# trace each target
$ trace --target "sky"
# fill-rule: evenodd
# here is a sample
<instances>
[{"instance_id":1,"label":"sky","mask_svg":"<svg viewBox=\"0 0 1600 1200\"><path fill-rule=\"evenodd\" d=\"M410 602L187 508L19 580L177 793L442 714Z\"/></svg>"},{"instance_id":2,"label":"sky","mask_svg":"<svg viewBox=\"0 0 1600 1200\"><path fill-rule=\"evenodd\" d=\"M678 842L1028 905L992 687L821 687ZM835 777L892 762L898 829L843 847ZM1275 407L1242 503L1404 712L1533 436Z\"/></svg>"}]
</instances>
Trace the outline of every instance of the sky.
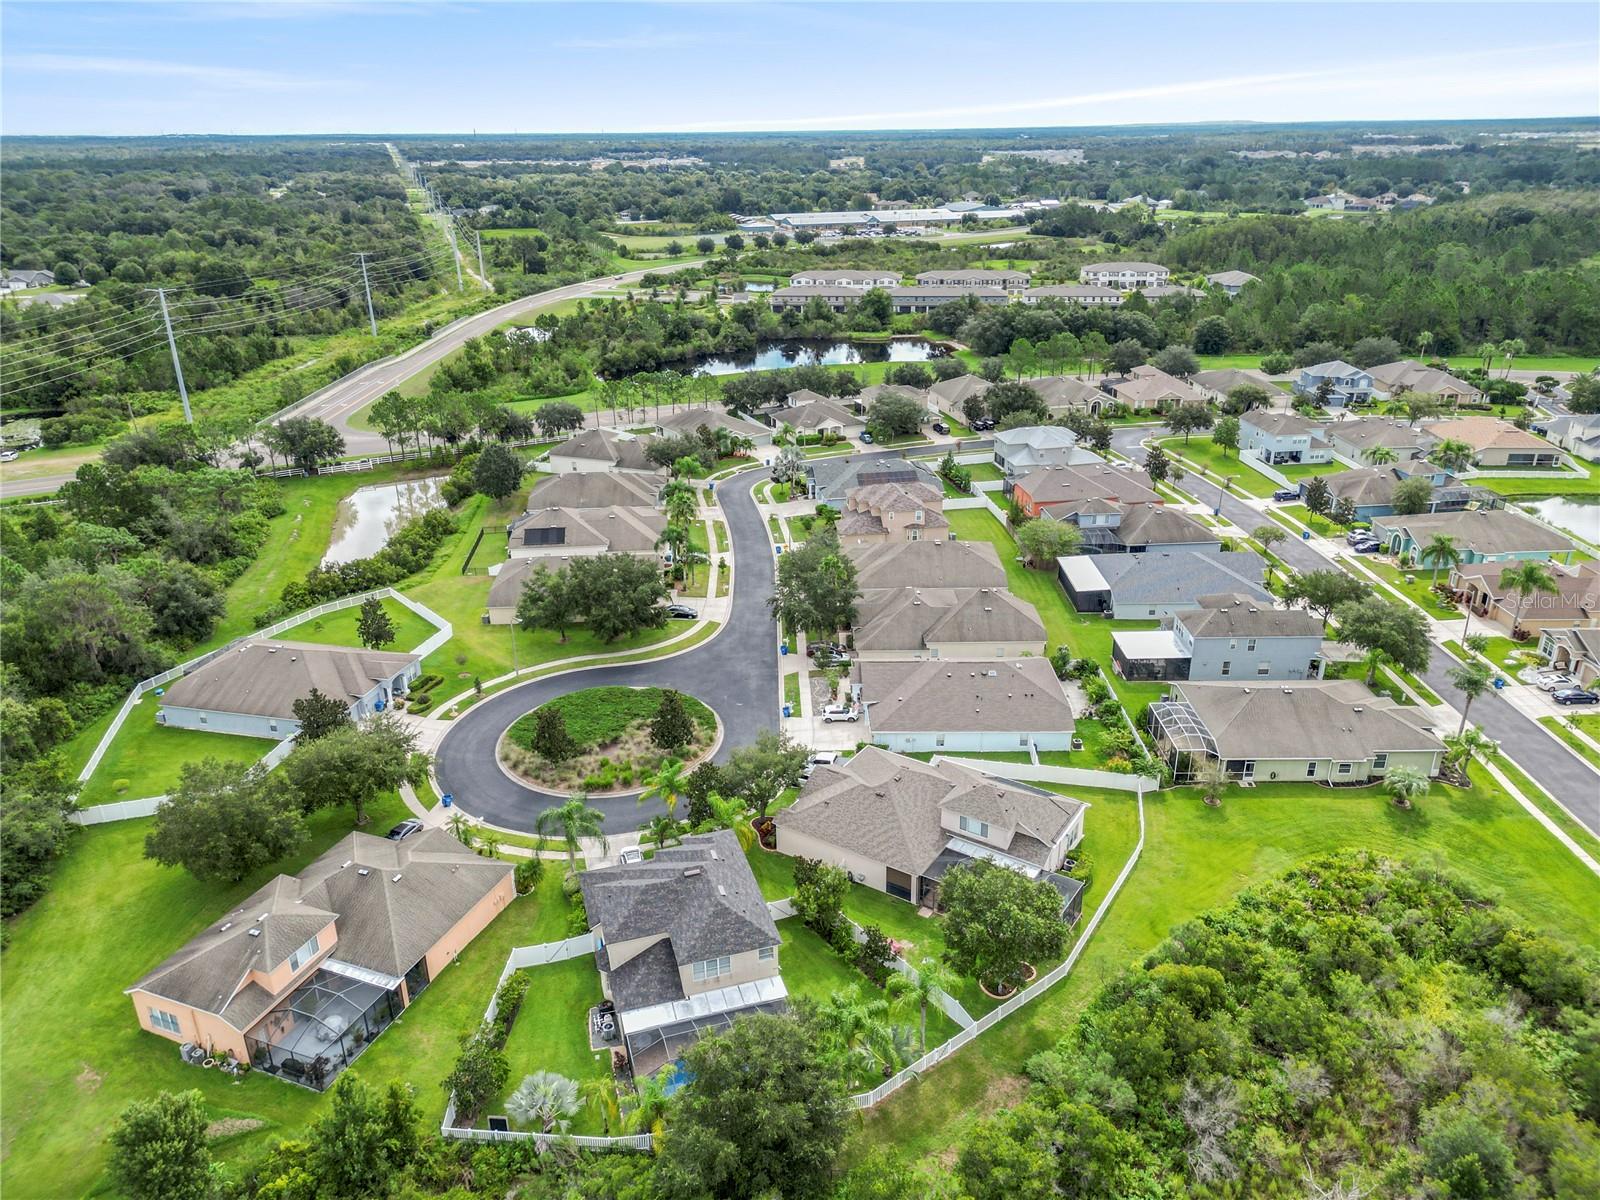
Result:
<instances>
[{"instance_id":1,"label":"sky","mask_svg":"<svg viewBox=\"0 0 1600 1200\"><path fill-rule=\"evenodd\" d=\"M4 0L0 10L0 131L6 134L699 132L1163 124L1206 121L1403 120L1597 115L1600 111L1600 3L1206 3L939 3L501 3L490 1L82 3Z\"/></svg>"}]
</instances>

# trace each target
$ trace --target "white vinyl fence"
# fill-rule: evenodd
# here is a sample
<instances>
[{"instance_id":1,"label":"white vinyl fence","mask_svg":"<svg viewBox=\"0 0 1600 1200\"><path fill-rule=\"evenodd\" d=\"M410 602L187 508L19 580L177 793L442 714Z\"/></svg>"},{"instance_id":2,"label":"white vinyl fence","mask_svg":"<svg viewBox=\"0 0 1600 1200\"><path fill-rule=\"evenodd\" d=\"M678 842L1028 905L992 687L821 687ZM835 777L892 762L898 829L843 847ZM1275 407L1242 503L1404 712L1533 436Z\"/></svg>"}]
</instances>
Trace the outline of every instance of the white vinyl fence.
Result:
<instances>
[{"instance_id":1,"label":"white vinyl fence","mask_svg":"<svg viewBox=\"0 0 1600 1200\"><path fill-rule=\"evenodd\" d=\"M936 764L948 760L989 775L1017 781L1049 782L1086 787L1142 793L1159 790L1160 782L1147 776L1081 768L1061 767L1032 763L1016 763L963 757L959 755L936 756L932 761Z\"/></svg>"},{"instance_id":2,"label":"white vinyl fence","mask_svg":"<svg viewBox=\"0 0 1600 1200\"><path fill-rule=\"evenodd\" d=\"M79 775L78 782L83 783L91 777L134 708L145 695L171 681L182 677L251 641L271 638L306 621L334 612L357 607L370 598L391 599L437 627L435 633L410 652L424 659L454 637L452 624L430 609L392 588L387 587L328 602L300 612L255 632L235 639L220 647L135 684ZM72 817L79 824L89 825L152 815L164 796L157 796L80 809ZM293 750L292 738L280 742L261 759L259 764L268 770L281 762ZM118 816L98 815L109 811L120 812Z\"/></svg>"}]
</instances>

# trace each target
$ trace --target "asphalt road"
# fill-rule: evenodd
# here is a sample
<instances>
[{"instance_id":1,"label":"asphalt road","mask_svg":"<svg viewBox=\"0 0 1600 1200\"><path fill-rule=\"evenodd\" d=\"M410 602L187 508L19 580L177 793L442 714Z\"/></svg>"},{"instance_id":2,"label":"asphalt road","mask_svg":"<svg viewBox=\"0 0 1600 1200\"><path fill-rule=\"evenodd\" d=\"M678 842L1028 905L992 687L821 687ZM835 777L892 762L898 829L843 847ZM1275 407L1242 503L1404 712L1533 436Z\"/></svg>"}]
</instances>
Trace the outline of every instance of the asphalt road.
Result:
<instances>
[{"instance_id":1,"label":"asphalt road","mask_svg":"<svg viewBox=\"0 0 1600 1200\"><path fill-rule=\"evenodd\" d=\"M500 692L455 720L437 750L435 771L440 785L464 812L502 827L533 833L538 813L566 799L516 782L501 770L495 753L502 733L521 716L557 696L600 685L672 687L699 698L718 714L724 731L716 759L724 760L733 748L751 743L760 729L777 727L780 705L775 628L766 603L773 591L773 552L751 491L768 474L751 470L717 486L729 527L735 567L731 615L726 625L711 640L674 657L626 665L601 666L543 678ZM605 815L604 830L609 834L631 831L665 810L658 800L640 806L637 793L590 800Z\"/></svg>"},{"instance_id":2,"label":"asphalt road","mask_svg":"<svg viewBox=\"0 0 1600 1200\"><path fill-rule=\"evenodd\" d=\"M1529 717L1492 692L1472 703L1471 718L1530 776L1566 806L1586 828L1600 837L1600 780ZM1190 473L1180 486L1202 502L1221 507L1221 513L1236 525L1248 531L1267 520L1256 510L1233 495L1222 496L1220 488ZM1436 649L1429 668L1420 675L1437 695L1460 710L1464 700L1446 675L1453 661L1443 650ZM1273 552L1299 572L1330 568L1329 561L1295 537L1278 542ZM1113 448L1133 461L1143 462L1142 438L1171 435L1169 430L1146 427L1118 427L1113 434Z\"/></svg>"}]
</instances>

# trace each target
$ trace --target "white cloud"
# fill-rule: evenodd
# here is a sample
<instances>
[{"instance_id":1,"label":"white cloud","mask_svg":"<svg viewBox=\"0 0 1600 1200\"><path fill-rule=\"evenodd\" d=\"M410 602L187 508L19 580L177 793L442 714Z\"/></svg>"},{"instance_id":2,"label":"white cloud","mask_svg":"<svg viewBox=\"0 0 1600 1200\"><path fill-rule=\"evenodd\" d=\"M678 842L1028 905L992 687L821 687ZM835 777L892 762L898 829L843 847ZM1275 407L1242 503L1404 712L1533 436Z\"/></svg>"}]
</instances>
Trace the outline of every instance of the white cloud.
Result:
<instances>
[{"instance_id":1,"label":"white cloud","mask_svg":"<svg viewBox=\"0 0 1600 1200\"><path fill-rule=\"evenodd\" d=\"M259 69L108 56L42 53L11 55L3 61L7 71L70 74L75 76L106 75L134 78L182 80L195 85L240 90L280 90L305 88L315 81Z\"/></svg>"}]
</instances>

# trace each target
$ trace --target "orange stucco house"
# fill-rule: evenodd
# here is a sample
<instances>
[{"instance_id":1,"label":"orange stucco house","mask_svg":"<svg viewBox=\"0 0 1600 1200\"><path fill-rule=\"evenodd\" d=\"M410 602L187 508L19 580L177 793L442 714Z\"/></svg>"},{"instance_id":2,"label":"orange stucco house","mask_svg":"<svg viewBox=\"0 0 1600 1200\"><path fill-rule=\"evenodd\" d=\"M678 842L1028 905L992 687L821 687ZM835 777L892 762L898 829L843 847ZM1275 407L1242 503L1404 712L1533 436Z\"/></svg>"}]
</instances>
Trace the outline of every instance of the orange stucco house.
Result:
<instances>
[{"instance_id":1,"label":"orange stucco house","mask_svg":"<svg viewBox=\"0 0 1600 1200\"><path fill-rule=\"evenodd\" d=\"M297 876L279 875L128 989L140 1026L176 1042L193 1044L320 1090L359 1054L515 896L512 865L473 854L443 829L432 829L396 841L357 832L340 841Z\"/></svg>"}]
</instances>

